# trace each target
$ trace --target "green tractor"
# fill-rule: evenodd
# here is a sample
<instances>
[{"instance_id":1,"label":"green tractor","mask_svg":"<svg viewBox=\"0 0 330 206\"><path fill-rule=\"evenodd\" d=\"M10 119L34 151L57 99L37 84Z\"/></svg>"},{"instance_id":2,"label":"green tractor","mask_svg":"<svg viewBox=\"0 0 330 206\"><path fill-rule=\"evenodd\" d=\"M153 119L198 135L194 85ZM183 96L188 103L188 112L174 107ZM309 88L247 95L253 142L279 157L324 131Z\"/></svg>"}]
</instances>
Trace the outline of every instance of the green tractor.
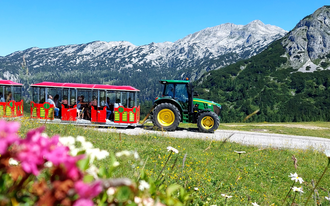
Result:
<instances>
[{"instance_id":1,"label":"green tractor","mask_svg":"<svg viewBox=\"0 0 330 206\"><path fill-rule=\"evenodd\" d=\"M214 102L197 98L193 98L194 96L198 96L193 90L192 85L189 80L161 80L160 83L164 85L162 97L157 97L154 104L151 117L154 125L155 126L162 130L171 131L176 130L180 122L189 123L197 123L198 127L201 132L214 132L218 127L220 123L219 115L220 113L221 105Z\"/></svg>"}]
</instances>

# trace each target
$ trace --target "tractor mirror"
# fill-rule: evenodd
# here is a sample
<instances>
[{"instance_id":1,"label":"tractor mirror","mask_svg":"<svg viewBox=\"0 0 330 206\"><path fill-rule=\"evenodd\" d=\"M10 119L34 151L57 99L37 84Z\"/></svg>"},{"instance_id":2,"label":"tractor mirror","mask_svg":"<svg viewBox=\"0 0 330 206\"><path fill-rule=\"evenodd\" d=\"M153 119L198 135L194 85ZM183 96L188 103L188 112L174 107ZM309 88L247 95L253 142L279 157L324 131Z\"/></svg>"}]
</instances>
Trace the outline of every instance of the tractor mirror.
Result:
<instances>
[{"instance_id":1,"label":"tractor mirror","mask_svg":"<svg viewBox=\"0 0 330 206\"><path fill-rule=\"evenodd\" d=\"M199 94L198 93L194 91L193 94L193 96L199 96Z\"/></svg>"}]
</instances>

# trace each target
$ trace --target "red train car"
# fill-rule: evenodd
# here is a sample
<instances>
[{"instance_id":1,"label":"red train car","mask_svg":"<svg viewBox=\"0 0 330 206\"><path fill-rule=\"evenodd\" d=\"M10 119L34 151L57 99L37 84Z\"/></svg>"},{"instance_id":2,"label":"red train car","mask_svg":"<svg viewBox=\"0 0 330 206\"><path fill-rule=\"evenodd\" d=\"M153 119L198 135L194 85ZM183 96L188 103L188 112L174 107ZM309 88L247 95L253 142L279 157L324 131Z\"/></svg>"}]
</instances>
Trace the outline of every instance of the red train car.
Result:
<instances>
[{"instance_id":1,"label":"red train car","mask_svg":"<svg viewBox=\"0 0 330 206\"><path fill-rule=\"evenodd\" d=\"M23 116L23 109L22 90L22 84L18 83L8 80L0 80L0 118L7 118L18 117Z\"/></svg>"},{"instance_id":2,"label":"red train car","mask_svg":"<svg viewBox=\"0 0 330 206\"><path fill-rule=\"evenodd\" d=\"M31 85L32 89L33 99L30 104L31 108L31 118L47 120L55 122L68 123L72 123L82 125L93 125L97 124L101 126L118 127L136 126L140 119L140 108L137 97L139 90L130 86L121 86L94 84L64 83L46 82L36 83Z\"/></svg>"}]
</instances>

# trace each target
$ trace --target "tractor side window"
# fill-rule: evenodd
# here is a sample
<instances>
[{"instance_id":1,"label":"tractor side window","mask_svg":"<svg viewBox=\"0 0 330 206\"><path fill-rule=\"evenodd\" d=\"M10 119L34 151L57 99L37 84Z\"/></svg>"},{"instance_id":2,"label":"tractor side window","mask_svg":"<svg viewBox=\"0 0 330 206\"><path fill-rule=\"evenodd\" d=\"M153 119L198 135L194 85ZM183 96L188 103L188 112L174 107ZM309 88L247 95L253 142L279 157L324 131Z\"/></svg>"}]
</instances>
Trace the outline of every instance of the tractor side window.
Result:
<instances>
[{"instance_id":1,"label":"tractor side window","mask_svg":"<svg viewBox=\"0 0 330 206\"><path fill-rule=\"evenodd\" d=\"M186 84L177 84L175 88L175 98L179 101L183 103L189 102L188 101L188 95L187 88Z\"/></svg>"},{"instance_id":2,"label":"tractor side window","mask_svg":"<svg viewBox=\"0 0 330 206\"><path fill-rule=\"evenodd\" d=\"M174 95L174 84L167 84L165 88L164 95L165 96L171 96L173 99Z\"/></svg>"}]
</instances>

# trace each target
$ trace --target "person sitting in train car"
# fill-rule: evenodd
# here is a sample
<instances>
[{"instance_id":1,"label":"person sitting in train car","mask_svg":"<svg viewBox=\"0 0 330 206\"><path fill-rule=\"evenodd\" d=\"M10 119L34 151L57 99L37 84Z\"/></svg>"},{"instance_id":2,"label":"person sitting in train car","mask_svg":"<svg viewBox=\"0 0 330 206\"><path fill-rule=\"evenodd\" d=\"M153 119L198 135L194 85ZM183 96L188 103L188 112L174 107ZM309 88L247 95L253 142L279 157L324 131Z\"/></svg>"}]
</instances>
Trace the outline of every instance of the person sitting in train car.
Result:
<instances>
[{"instance_id":1,"label":"person sitting in train car","mask_svg":"<svg viewBox=\"0 0 330 206\"><path fill-rule=\"evenodd\" d=\"M96 110L95 106L96 108L97 106L97 101L96 97L93 97L91 102L88 104L88 108L87 113L88 119L91 119L91 107L94 107L94 110L95 108Z\"/></svg>"},{"instance_id":2,"label":"person sitting in train car","mask_svg":"<svg viewBox=\"0 0 330 206\"><path fill-rule=\"evenodd\" d=\"M51 96L49 93L48 97L47 102L54 106L55 116L58 117L59 113L59 108L57 108L54 101L53 100L52 94Z\"/></svg>"},{"instance_id":3,"label":"person sitting in train car","mask_svg":"<svg viewBox=\"0 0 330 206\"><path fill-rule=\"evenodd\" d=\"M6 102L8 102L12 100L12 94L13 93L9 92L6 99Z\"/></svg>"},{"instance_id":4,"label":"person sitting in train car","mask_svg":"<svg viewBox=\"0 0 330 206\"><path fill-rule=\"evenodd\" d=\"M58 106L59 102L59 96L60 95L56 94L53 99L54 102L57 108L58 108L59 104Z\"/></svg>"},{"instance_id":5,"label":"person sitting in train car","mask_svg":"<svg viewBox=\"0 0 330 206\"><path fill-rule=\"evenodd\" d=\"M59 103L66 105L68 104L67 96L64 96L62 101Z\"/></svg>"},{"instance_id":6,"label":"person sitting in train car","mask_svg":"<svg viewBox=\"0 0 330 206\"><path fill-rule=\"evenodd\" d=\"M110 99L111 98L107 97L106 106L106 113L107 111L106 119L109 119L112 112L110 108Z\"/></svg>"},{"instance_id":7,"label":"person sitting in train car","mask_svg":"<svg viewBox=\"0 0 330 206\"><path fill-rule=\"evenodd\" d=\"M2 92L0 92L0 102L5 102L5 100Z\"/></svg>"},{"instance_id":8,"label":"person sitting in train car","mask_svg":"<svg viewBox=\"0 0 330 206\"><path fill-rule=\"evenodd\" d=\"M77 111L78 119L80 119L80 115L81 115L81 119L85 118L84 117L84 109L83 104L87 104L88 103L84 103L83 100L83 96L79 96L78 98L77 107Z\"/></svg>"}]
</instances>

